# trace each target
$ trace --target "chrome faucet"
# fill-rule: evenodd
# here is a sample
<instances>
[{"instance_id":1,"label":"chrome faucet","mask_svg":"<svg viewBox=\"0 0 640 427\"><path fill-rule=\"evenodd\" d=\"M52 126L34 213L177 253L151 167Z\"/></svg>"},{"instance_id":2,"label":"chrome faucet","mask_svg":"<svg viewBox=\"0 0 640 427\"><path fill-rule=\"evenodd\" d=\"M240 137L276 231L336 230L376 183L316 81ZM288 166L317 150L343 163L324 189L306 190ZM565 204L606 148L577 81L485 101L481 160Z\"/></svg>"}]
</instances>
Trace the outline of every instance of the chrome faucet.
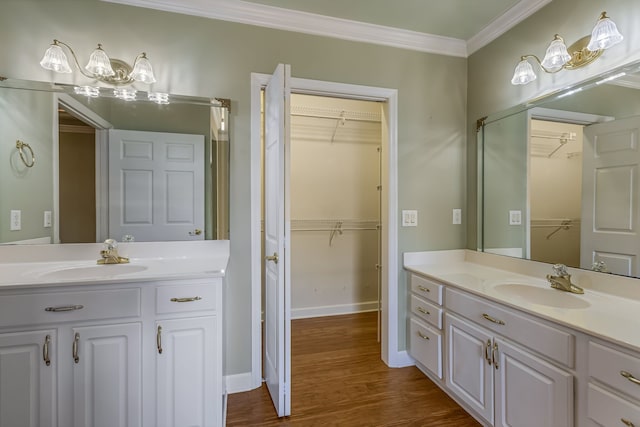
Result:
<instances>
[{"instance_id":1,"label":"chrome faucet","mask_svg":"<svg viewBox=\"0 0 640 427\"><path fill-rule=\"evenodd\" d=\"M546 278L550 283L552 288L560 290L577 294L584 294L584 290L580 287L571 283L571 275L567 271L566 266L562 264L556 264L552 267L555 275L547 275Z\"/></svg>"},{"instance_id":2,"label":"chrome faucet","mask_svg":"<svg viewBox=\"0 0 640 427\"><path fill-rule=\"evenodd\" d=\"M97 264L103 265L104 264L118 264L129 263L129 258L120 256L117 250L117 244L116 240L112 239L108 239L104 241L104 249L100 251L101 259L97 260Z\"/></svg>"}]
</instances>

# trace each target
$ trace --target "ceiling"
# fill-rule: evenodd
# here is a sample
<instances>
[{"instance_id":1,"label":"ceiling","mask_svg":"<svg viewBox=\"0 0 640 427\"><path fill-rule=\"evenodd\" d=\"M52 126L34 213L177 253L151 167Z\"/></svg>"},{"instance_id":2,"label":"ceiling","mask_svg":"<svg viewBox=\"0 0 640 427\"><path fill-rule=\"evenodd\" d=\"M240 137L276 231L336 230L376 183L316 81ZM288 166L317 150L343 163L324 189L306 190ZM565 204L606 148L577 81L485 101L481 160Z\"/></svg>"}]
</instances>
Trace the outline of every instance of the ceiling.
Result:
<instances>
[{"instance_id":1,"label":"ceiling","mask_svg":"<svg viewBox=\"0 0 640 427\"><path fill-rule=\"evenodd\" d=\"M113 2L266 27L384 45L453 56L466 57L490 42L553 0L298 0L102 0Z\"/></svg>"}]
</instances>

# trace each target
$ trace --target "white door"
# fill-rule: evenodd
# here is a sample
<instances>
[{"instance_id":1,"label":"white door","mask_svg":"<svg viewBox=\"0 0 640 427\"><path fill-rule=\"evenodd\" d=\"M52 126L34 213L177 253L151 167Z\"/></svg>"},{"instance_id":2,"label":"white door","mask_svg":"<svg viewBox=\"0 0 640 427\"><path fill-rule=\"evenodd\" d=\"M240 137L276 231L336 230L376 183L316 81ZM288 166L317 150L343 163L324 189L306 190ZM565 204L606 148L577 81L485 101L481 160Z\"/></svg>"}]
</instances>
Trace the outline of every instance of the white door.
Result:
<instances>
[{"instance_id":1,"label":"white door","mask_svg":"<svg viewBox=\"0 0 640 427\"><path fill-rule=\"evenodd\" d=\"M291 414L290 371L290 273L288 240L290 235L289 203L287 199L288 191L289 166L290 72L290 65L279 64L265 90L265 135L264 206L265 264L265 298L263 356L264 376L270 394L279 417L287 416Z\"/></svg>"},{"instance_id":2,"label":"white door","mask_svg":"<svg viewBox=\"0 0 640 427\"><path fill-rule=\"evenodd\" d=\"M137 323L82 327L72 328L72 342L73 370L73 393L74 427L133 427L142 425L142 390L141 325Z\"/></svg>"},{"instance_id":3,"label":"white door","mask_svg":"<svg viewBox=\"0 0 640 427\"><path fill-rule=\"evenodd\" d=\"M584 133L583 164L583 179L581 243L581 267L590 269L595 261L603 261L610 272L630 276L637 276L640 272L640 236L637 231L640 224L640 207L639 180L638 176L640 164L639 138L640 134L640 116L592 125L585 128Z\"/></svg>"},{"instance_id":4,"label":"white door","mask_svg":"<svg viewBox=\"0 0 640 427\"><path fill-rule=\"evenodd\" d=\"M494 350L499 356L494 356L498 363L495 382L495 427L573 427L573 376L569 373L559 369L546 362L523 351L501 339L494 339Z\"/></svg>"},{"instance_id":5,"label":"white door","mask_svg":"<svg viewBox=\"0 0 640 427\"><path fill-rule=\"evenodd\" d=\"M56 415L55 400L56 391L55 380L56 362L53 344L56 340L55 330L38 331L0 334L0 426L39 426L43 427L56 425Z\"/></svg>"},{"instance_id":6,"label":"white door","mask_svg":"<svg viewBox=\"0 0 640 427\"><path fill-rule=\"evenodd\" d=\"M119 240L125 235L131 235L138 241L204 240L204 136L197 135L121 130L109 130L109 236Z\"/></svg>"},{"instance_id":7,"label":"white door","mask_svg":"<svg viewBox=\"0 0 640 427\"><path fill-rule=\"evenodd\" d=\"M187 426L207 427L219 425L221 417L221 390L215 390L219 386L215 380L222 375L217 370L215 362L216 324L217 319L214 315L200 318L168 320L156 322L157 343L156 362L156 427L178 427Z\"/></svg>"}]
</instances>

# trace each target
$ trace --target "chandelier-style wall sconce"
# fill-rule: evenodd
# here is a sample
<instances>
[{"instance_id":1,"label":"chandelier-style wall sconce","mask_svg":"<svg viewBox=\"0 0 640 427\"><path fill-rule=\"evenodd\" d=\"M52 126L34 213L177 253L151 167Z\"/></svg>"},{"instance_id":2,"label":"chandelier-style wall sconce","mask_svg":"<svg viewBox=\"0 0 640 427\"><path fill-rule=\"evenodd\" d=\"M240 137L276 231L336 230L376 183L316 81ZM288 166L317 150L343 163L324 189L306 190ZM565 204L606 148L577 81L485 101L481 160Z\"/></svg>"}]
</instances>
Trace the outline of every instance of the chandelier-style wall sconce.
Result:
<instances>
[{"instance_id":1,"label":"chandelier-style wall sconce","mask_svg":"<svg viewBox=\"0 0 640 427\"><path fill-rule=\"evenodd\" d=\"M622 41L623 37L618 31L615 23L603 11L592 31L591 36L585 36L567 48L562 37L556 34L553 40L548 47L542 61L536 56L531 54L522 56L515 69L511 84L516 85L524 85L533 81L537 78L529 59L534 59L545 73L555 73L563 69L571 70L579 68L592 62L601 55L607 49Z\"/></svg>"}]
</instances>

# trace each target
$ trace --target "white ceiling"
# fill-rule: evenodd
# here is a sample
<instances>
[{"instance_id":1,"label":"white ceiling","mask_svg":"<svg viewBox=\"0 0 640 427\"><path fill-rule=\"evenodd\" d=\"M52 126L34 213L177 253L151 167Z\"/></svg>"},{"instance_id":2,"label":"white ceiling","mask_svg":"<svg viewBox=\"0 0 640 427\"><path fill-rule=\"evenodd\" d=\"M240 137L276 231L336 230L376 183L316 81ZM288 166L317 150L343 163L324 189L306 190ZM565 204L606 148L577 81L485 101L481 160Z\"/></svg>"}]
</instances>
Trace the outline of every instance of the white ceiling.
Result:
<instances>
[{"instance_id":1,"label":"white ceiling","mask_svg":"<svg viewBox=\"0 0 640 427\"><path fill-rule=\"evenodd\" d=\"M490 42L553 0L246 0L102 0L112 2L266 27L384 45L420 51L462 57L466 57Z\"/></svg>"}]
</instances>

